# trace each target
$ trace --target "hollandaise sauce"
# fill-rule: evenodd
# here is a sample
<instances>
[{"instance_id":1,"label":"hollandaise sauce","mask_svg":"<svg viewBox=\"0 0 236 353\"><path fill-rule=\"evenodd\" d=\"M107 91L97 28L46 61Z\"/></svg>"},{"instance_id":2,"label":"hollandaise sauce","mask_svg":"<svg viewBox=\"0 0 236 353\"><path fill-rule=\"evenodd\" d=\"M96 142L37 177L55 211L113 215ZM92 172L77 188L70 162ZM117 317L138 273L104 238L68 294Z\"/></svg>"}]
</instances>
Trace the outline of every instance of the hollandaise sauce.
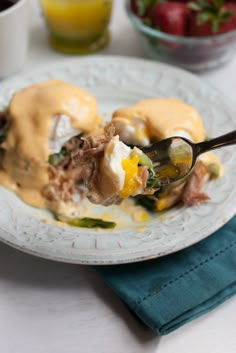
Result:
<instances>
[{"instance_id":1,"label":"hollandaise sauce","mask_svg":"<svg viewBox=\"0 0 236 353\"><path fill-rule=\"evenodd\" d=\"M41 4L50 34L50 44L56 49L60 51L72 54L84 54L95 51L106 45L109 39L108 27L112 6L112 0L41 0Z\"/></svg>"},{"instance_id":2,"label":"hollandaise sauce","mask_svg":"<svg viewBox=\"0 0 236 353\"><path fill-rule=\"evenodd\" d=\"M100 121L97 114L96 100L89 94L78 87L72 85L59 80L50 80L22 89L14 94L8 106L8 114L10 118L9 127L2 145L5 152L0 171L0 184L13 191L26 203L36 207L42 208L55 209L58 207L57 203L49 205L47 200L42 196L42 191L49 181L48 166L47 162L50 154L49 135L53 117L57 115L65 115L69 117L72 127L79 131L88 132Z\"/></svg>"}]
</instances>

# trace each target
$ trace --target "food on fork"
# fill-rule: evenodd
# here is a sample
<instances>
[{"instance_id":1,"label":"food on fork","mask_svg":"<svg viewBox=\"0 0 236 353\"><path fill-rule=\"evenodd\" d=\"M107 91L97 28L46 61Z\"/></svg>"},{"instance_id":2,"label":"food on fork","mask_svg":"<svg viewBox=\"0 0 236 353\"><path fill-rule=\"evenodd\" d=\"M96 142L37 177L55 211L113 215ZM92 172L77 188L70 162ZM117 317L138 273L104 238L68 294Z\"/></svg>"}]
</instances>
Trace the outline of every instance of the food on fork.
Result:
<instances>
[{"instance_id":1,"label":"food on fork","mask_svg":"<svg viewBox=\"0 0 236 353\"><path fill-rule=\"evenodd\" d=\"M196 143L205 140L207 136L202 121L197 111L191 106L175 98L154 98L140 101L131 106L117 109L113 114L112 121L117 133L122 141L130 145L145 146L172 136L181 136L189 139ZM209 152L200 156L197 163L192 172L188 177L175 184L160 188L152 195L139 196L138 202L150 210L162 211L175 205L178 201L183 201L185 205L192 205L208 200L208 196L201 191L203 187L209 179L222 175L223 169L218 159L214 153ZM170 171L168 169L168 176Z\"/></svg>"},{"instance_id":2,"label":"food on fork","mask_svg":"<svg viewBox=\"0 0 236 353\"><path fill-rule=\"evenodd\" d=\"M81 136L77 136L69 140L62 148L60 154L54 154L49 157L50 169L53 176L51 181L44 191L44 195L49 199L57 193L57 185L61 182L57 180L63 175L67 185L68 181L74 184L82 183L87 188L86 197L93 203L108 206L114 204L119 204L123 199L140 194L153 193L155 190L155 180L150 183L150 179L153 175L152 162L141 150L135 147L131 148L120 141L118 135L114 136L114 129L111 124L104 128L104 132L97 135L85 137ZM62 193L59 198L64 198Z\"/></svg>"}]
</instances>

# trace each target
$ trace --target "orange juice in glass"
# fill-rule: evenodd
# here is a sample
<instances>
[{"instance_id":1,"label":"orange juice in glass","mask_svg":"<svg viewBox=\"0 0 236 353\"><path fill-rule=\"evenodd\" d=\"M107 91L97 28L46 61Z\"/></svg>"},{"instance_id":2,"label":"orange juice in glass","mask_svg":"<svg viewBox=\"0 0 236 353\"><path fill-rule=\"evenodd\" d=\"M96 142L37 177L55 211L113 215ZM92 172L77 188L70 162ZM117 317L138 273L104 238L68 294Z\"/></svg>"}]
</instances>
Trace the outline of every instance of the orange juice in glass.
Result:
<instances>
[{"instance_id":1,"label":"orange juice in glass","mask_svg":"<svg viewBox=\"0 0 236 353\"><path fill-rule=\"evenodd\" d=\"M98 50L106 45L109 41L109 32L108 28L112 7L112 0L40 0L42 8L49 32L49 41L53 48L59 51L70 54L87 54Z\"/></svg>"}]
</instances>

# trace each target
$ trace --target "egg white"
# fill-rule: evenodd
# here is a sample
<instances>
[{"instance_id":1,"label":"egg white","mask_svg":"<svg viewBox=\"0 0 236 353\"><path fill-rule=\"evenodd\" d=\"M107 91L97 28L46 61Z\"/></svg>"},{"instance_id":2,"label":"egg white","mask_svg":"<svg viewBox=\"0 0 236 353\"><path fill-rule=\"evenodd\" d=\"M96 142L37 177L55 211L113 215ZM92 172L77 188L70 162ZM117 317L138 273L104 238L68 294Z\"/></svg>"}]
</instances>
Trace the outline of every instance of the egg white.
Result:
<instances>
[{"instance_id":1,"label":"egg white","mask_svg":"<svg viewBox=\"0 0 236 353\"><path fill-rule=\"evenodd\" d=\"M143 153L141 150L135 147L132 149L119 140L119 136L114 136L111 140L107 145L105 149L104 157L102 163L102 169L109 177L112 181L113 189L110 193L120 193L124 186L125 179L126 173L122 166L122 161L131 158L135 155L139 155ZM143 187L138 187L136 191L130 196L134 196L142 192Z\"/></svg>"},{"instance_id":2,"label":"egg white","mask_svg":"<svg viewBox=\"0 0 236 353\"><path fill-rule=\"evenodd\" d=\"M62 147L66 141L67 141L74 136L75 136L81 133L81 131L72 127L70 118L68 116L64 115L55 115L51 120L49 136L49 146L51 153L55 153L59 152Z\"/></svg>"},{"instance_id":3,"label":"egg white","mask_svg":"<svg viewBox=\"0 0 236 353\"><path fill-rule=\"evenodd\" d=\"M103 169L107 170L106 171L106 174L109 174L111 179L113 180L113 184L117 192L119 192L123 187L125 179L125 172L122 167L122 160L130 158L132 150L122 142L120 141L119 140L119 136L114 136L111 140L106 146L103 160Z\"/></svg>"},{"instance_id":4,"label":"egg white","mask_svg":"<svg viewBox=\"0 0 236 353\"><path fill-rule=\"evenodd\" d=\"M116 132L120 137L121 141L129 145L145 146L149 144L151 142L150 141L149 137L145 131L146 129L146 122L142 119L138 117L133 117L132 119L128 119L121 117L115 117L112 122L115 126L116 130Z\"/></svg>"}]
</instances>

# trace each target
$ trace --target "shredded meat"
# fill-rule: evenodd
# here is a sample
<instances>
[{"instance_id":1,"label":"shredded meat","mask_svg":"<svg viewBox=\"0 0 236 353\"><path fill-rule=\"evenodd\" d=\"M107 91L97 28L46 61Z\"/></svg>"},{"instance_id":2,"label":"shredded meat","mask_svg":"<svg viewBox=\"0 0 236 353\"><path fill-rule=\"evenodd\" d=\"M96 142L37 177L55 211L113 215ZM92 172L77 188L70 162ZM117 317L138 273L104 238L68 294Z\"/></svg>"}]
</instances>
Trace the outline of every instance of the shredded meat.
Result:
<instances>
[{"instance_id":1,"label":"shredded meat","mask_svg":"<svg viewBox=\"0 0 236 353\"><path fill-rule=\"evenodd\" d=\"M146 166L142 166L144 167L139 167L138 174L138 178L140 185L143 189L142 195L150 195L155 194L153 193L158 189L150 188L145 189L149 175L149 174L148 170Z\"/></svg>"},{"instance_id":2,"label":"shredded meat","mask_svg":"<svg viewBox=\"0 0 236 353\"><path fill-rule=\"evenodd\" d=\"M68 177L66 173L63 169L57 169L53 166L49 166L48 169L49 173L49 177L50 183L44 188L43 193L43 194L48 200L53 201L59 201L64 200L62 201L67 202L72 201L72 196L75 192L76 191L80 191L78 186L75 184L74 179Z\"/></svg>"},{"instance_id":3,"label":"shredded meat","mask_svg":"<svg viewBox=\"0 0 236 353\"><path fill-rule=\"evenodd\" d=\"M145 187L148 179L149 174L147 168L148 167L143 166L141 167L139 167L138 172L138 180L140 184L143 188Z\"/></svg>"},{"instance_id":4,"label":"shredded meat","mask_svg":"<svg viewBox=\"0 0 236 353\"><path fill-rule=\"evenodd\" d=\"M196 204L198 204L201 202L209 200L209 198L205 193L201 192L201 191L203 187L209 179L210 175L205 165L200 161L198 162L197 162L191 174L188 179L182 195L182 199L185 205L188 206Z\"/></svg>"},{"instance_id":5,"label":"shredded meat","mask_svg":"<svg viewBox=\"0 0 236 353\"><path fill-rule=\"evenodd\" d=\"M172 207L181 201L187 206L198 204L201 202L209 200L209 198L206 194L201 191L203 187L209 179L210 175L206 167L203 163L199 161L196 164L191 174L187 179L187 180L182 182L176 186L172 186L164 188L162 192L157 196L159 197L153 196L149 196L149 199L154 199L157 209L159 208L159 210L168 209Z\"/></svg>"},{"instance_id":6,"label":"shredded meat","mask_svg":"<svg viewBox=\"0 0 236 353\"><path fill-rule=\"evenodd\" d=\"M122 200L119 196L119 195L115 193L111 194L108 196L106 196L99 191L101 190L97 190L96 185L97 184L94 184L92 189L87 193L87 197L92 203L97 204L102 204L103 206L118 205L122 202Z\"/></svg>"},{"instance_id":7,"label":"shredded meat","mask_svg":"<svg viewBox=\"0 0 236 353\"><path fill-rule=\"evenodd\" d=\"M114 134L115 130L113 125L109 125L101 135L95 136L84 137L80 135L76 136L71 139L63 146L66 152L65 157L60 163L55 166L50 165L48 166L50 183L43 189L43 195L48 199L52 201L57 200L61 200L67 202L72 200L73 196L76 191L83 197L85 192L79 185L83 182L84 186L90 190L94 187L95 179L99 170L99 164L102 157L103 157L105 145L110 141Z\"/></svg>"},{"instance_id":8,"label":"shredded meat","mask_svg":"<svg viewBox=\"0 0 236 353\"><path fill-rule=\"evenodd\" d=\"M182 182L182 183L174 187L168 192L166 194L164 197L164 206L163 206L161 207L161 211L163 207L163 209L168 209L172 207L182 200L183 191L186 183L184 182ZM158 206L158 201L157 204ZM163 199L162 197L161 199Z\"/></svg>"}]
</instances>

